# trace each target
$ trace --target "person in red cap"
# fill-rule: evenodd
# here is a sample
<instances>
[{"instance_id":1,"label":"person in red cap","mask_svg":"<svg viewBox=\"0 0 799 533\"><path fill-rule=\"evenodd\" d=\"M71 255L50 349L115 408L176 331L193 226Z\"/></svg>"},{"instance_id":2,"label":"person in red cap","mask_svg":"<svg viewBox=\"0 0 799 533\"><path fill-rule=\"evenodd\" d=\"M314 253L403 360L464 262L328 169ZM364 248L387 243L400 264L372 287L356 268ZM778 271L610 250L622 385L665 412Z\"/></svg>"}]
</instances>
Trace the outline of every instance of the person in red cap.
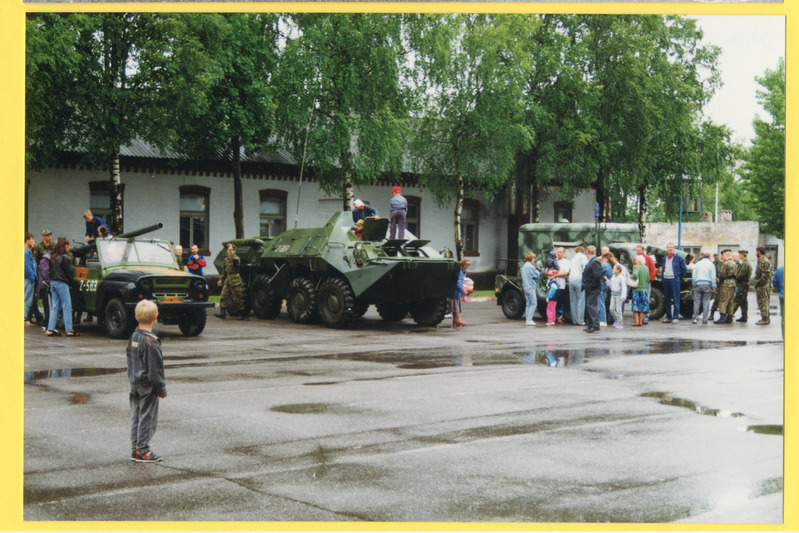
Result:
<instances>
[{"instance_id":1,"label":"person in red cap","mask_svg":"<svg viewBox=\"0 0 799 533\"><path fill-rule=\"evenodd\" d=\"M354 209L352 210L353 222L356 223L360 220L362 220L367 217L371 217L378 218L378 213L376 209L366 204L360 199L355 199L353 205L354 203Z\"/></svg>"},{"instance_id":2,"label":"person in red cap","mask_svg":"<svg viewBox=\"0 0 799 533\"><path fill-rule=\"evenodd\" d=\"M390 201L390 223L389 236L391 240L396 238L404 239L406 218L408 203L406 199L402 196L402 189L398 186L394 186L392 190L393 196Z\"/></svg>"}]
</instances>

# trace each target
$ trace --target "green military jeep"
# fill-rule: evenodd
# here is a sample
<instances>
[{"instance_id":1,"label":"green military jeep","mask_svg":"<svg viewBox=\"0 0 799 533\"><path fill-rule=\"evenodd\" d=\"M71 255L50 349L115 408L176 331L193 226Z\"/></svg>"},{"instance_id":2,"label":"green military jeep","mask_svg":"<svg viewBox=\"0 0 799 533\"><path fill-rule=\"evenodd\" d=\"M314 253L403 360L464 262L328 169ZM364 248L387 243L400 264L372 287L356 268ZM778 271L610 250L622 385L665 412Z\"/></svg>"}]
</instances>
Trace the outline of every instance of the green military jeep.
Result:
<instances>
[{"instance_id":1,"label":"green military jeep","mask_svg":"<svg viewBox=\"0 0 799 533\"><path fill-rule=\"evenodd\" d=\"M136 327L134 308L139 301L148 299L157 303L159 311L158 320L161 324L176 325L185 336L196 336L202 332L206 323L206 308L215 305L209 302L209 286L204 278L179 270L170 241L158 239L136 239L139 235L161 228L161 223L155 225L107 239L99 238L89 245L77 246L72 250L74 271L74 281L71 291L73 311L97 314L98 325L104 328L109 336L120 339L128 337Z\"/></svg>"}]
</instances>

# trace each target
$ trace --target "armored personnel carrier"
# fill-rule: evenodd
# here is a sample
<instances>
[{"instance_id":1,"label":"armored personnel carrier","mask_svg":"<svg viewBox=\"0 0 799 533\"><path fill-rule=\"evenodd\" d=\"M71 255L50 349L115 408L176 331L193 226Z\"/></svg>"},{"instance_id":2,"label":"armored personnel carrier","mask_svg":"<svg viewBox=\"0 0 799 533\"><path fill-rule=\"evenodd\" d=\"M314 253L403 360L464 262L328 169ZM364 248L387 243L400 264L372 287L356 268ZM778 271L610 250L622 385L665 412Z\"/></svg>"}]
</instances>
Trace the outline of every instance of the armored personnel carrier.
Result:
<instances>
[{"instance_id":1,"label":"armored personnel carrier","mask_svg":"<svg viewBox=\"0 0 799 533\"><path fill-rule=\"evenodd\" d=\"M143 239L137 237L161 228L162 224L157 224L110 238L99 238L87 245L77 246L72 250L75 277L71 292L73 311L95 313L99 324L113 338L127 338L135 328L134 307L140 300L147 299L154 301L159 309L158 322L168 325L177 325L185 336L196 336L202 332L206 323L206 308L214 305L208 301L209 288L205 278L179 270L170 242L162 239Z\"/></svg>"},{"instance_id":2,"label":"armored personnel carrier","mask_svg":"<svg viewBox=\"0 0 799 533\"><path fill-rule=\"evenodd\" d=\"M457 260L442 257L426 240L415 239L411 234L410 239L386 239L388 219L365 218L359 237L355 232L350 211L334 214L322 228L288 230L273 238L254 238L225 241L222 250L213 262L218 270L222 270L227 242L233 243L241 260L240 272L244 288L245 314L252 312L259 318L273 319L281 312L283 299L291 320L298 323L322 322L329 327L342 328L364 314L372 303L385 321L400 321L409 314L418 325L433 326L441 322L446 312L447 298L454 294L460 265Z\"/></svg>"}]
</instances>

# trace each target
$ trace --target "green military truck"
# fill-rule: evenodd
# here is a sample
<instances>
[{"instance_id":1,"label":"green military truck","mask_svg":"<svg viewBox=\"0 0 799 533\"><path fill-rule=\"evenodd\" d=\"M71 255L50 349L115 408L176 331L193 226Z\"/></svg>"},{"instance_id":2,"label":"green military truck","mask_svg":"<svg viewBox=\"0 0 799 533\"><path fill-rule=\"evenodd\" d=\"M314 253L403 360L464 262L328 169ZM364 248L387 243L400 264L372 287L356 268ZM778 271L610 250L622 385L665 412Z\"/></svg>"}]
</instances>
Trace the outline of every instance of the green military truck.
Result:
<instances>
[{"instance_id":1,"label":"green military truck","mask_svg":"<svg viewBox=\"0 0 799 533\"><path fill-rule=\"evenodd\" d=\"M599 251L602 246L607 246L620 262L630 271L637 247L641 240L641 232L638 224L624 223L604 223L600 224L580 223L535 223L522 225L518 237L519 251L518 268L522 266L525 254L531 251L536 254L536 267L542 272L537 289L537 312L544 318L546 313L546 287L547 277L543 275L546 255L552 250L562 246L566 252L565 256L569 260L574 254L577 246L595 245ZM498 304L507 318L518 319L525 313L526 301L520 277L501 274L495 278L495 292ZM650 299L650 320L657 320L665 314L664 299L659 269L656 278L652 283ZM681 303L680 312L685 317L691 317L693 310L693 295L690 277L686 275L681 286ZM667 252L663 249L649 245L644 245L648 255L654 256L656 266L660 265ZM571 320L568 297L564 302L564 315L567 320ZM685 253L677 250L677 253L685 257ZM609 307L609 294L605 304Z\"/></svg>"},{"instance_id":2,"label":"green military truck","mask_svg":"<svg viewBox=\"0 0 799 533\"><path fill-rule=\"evenodd\" d=\"M90 244L76 247L72 250L74 273L74 281L71 291L73 311L97 314L98 326L103 328L110 337L119 339L128 337L136 327L134 312L135 305L145 298L157 303L159 311L158 322L167 325L177 325L185 336L196 336L202 332L206 323L206 308L214 305L209 302L209 286L204 278L180 270L170 242L162 239L141 239L137 236L162 228L162 224L158 224L110 238L99 238Z\"/></svg>"},{"instance_id":3,"label":"green military truck","mask_svg":"<svg viewBox=\"0 0 799 533\"><path fill-rule=\"evenodd\" d=\"M408 315L419 325L432 327L442 321L447 309L447 298L454 294L460 267L459 261L444 257L425 240L417 239L406 231L407 239L386 239L388 219L365 218L360 238L354 233L351 211L333 214L324 227L288 230L272 238L253 238L224 241L223 247L229 242L234 244L241 260L240 271L244 291L245 309L238 314L253 312L258 318L273 319L281 312L283 300L292 321L299 323L322 322L329 327L342 328L364 314L373 303L384 321L400 321ZM217 270L221 270L226 253L224 247L214 261Z\"/></svg>"}]
</instances>

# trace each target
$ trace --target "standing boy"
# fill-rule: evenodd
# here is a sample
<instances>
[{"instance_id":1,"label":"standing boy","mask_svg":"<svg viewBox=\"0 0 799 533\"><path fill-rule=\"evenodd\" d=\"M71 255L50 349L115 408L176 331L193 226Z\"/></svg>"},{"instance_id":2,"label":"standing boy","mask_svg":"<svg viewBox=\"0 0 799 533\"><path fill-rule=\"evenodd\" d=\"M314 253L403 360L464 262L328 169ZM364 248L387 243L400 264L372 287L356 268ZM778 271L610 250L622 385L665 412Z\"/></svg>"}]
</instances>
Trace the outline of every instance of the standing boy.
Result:
<instances>
[{"instance_id":1,"label":"standing boy","mask_svg":"<svg viewBox=\"0 0 799 533\"><path fill-rule=\"evenodd\" d=\"M160 462L162 458L149 450L149 443L156 430L159 398L166 398L164 368L160 340L151 331L157 319L158 313L157 304L148 300L142 300L135 306L135 317L140 326L133 332L127 347L127 372L131 386L130 390L132 462Z\"/></svg>"}]
</instances>

